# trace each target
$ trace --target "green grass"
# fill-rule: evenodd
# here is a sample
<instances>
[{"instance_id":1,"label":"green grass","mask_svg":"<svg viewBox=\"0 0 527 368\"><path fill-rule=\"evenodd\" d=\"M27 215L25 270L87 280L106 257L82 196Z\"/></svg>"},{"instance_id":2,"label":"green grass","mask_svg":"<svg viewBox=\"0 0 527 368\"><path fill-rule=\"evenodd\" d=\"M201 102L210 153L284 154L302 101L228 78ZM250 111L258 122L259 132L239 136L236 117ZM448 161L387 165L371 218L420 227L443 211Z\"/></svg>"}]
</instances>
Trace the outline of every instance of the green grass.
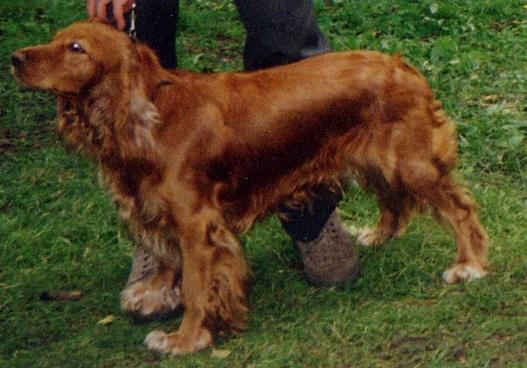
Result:
<instances>
[{"instance_id":1,"label":"green grass","mask_svg":"<svg viewBox=\"0 0 527 368\"><path fill-rule=\"evenodd\" d=\"M527 51L527 1L514 0L404 1L361 1L329 0L316 2L319 21L335 49L367 48L402 54L424 72L459 128L462 173L478 199L482 220L491 235L491 274L486 279L462 285L444 286L439 275L455 258L454 239L427 216L416 221L403 239L389 242L383 249L361 249L362 274L358 281L344 287L319 290L305 284L297 254L275 218L257 226L245 239L246 254L254 271L251 320L248 332L236 338L218 341L217 348L232 351L226 359L211 357L211 349L188 357L168 357L149 352L141 343L147 333L154 328L176 329L179 319L138 324L119 310L119 294L129 271L132 246L107 195L98 186L95 165L63 149L54 132L54 102L50 95L22 90L9 75L9 54L17 48L49 40L55 31L85 15L83 0L0 2L0 94L0 367L385 367L524 367L527 360L527 156ZM182 5L178 45L181 67L196 70L240 70L244 34L232 1L185 0ZM377 212L374 200L352 186L340 208L347 224L374 223ZM43 291L80 290L86 295L78 302L43 302L38 298ZM109 314L117 317L111 325L96 324Z\"/></svg>"}]
</instances>

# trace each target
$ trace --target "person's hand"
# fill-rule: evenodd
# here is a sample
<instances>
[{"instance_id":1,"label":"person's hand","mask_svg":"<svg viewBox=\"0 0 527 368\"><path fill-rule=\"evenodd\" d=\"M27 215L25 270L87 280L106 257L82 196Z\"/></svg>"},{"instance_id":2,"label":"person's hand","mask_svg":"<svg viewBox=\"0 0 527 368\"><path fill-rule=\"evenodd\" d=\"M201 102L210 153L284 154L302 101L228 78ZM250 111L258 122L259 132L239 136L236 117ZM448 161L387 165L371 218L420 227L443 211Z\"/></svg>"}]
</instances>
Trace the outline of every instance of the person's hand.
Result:
<instances>
[{"instance_id":1,"label":"person's hand","mask_svg":"<svg viewBox=\"0 0 527 368\"><path fill-rule=\"evenodd\" d=\"M117 23L118 29L124 29L126 25L125 17L125 13L129 11L132 7L135 1L133 0L87 0L87 9L89 16L100 19L106 22L109 22L107 9L109 4L111 3L113 8L113 15Z\"/></svg>"}]
</instances>

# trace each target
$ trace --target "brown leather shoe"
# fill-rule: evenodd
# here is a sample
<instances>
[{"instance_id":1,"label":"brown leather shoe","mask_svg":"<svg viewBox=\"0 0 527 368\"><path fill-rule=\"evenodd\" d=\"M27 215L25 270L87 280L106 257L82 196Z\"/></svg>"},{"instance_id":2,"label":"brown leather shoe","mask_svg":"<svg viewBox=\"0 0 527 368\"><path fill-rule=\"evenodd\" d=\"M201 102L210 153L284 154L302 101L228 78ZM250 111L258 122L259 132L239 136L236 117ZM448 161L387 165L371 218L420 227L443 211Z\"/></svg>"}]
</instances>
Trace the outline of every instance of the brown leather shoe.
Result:
<instances>
[{"instance_id":1,"label":"brown leather shoe","mask_svg":"<svg viewBox=\"0 0 527 368\"><path fill-rule=\"evenodd\" d=\"M146 280L154 275L158 273L159 267L159 263L152 254L141 246L136 246L134 250L132 268L127 281L127 287L137 282Z\"/></svg>"},{"instance_id":2,"label":"brown leather shoe","mask_svg":"<svg viewBox=\"0 0 527 368\"><path fill-rule=\"evenodd\" d=\"M121 306L124 311L128 312L137 317L150 319L167 315L178 309L182 303L179 285L176 278L177 270L162 265L156 257L149 251L138 245L134 250L132 268L125 288L121 293Z\"/></svg>"},{"instance_id":3,"label":"brown leather shoe","mask_svg":"<svg viewBox=\"0 0 527 368\"><path fill-rule=\"evenodd\" d=\"M304 267L304 271L306 278L312 285L320 287L327 287L345 283L357 278L360 269L358 247L349 231L342 223L339 215L334 211L329 217L317 238L312 241L306 242L297 242L297 244Z\"/></svg>"}]
</instances>

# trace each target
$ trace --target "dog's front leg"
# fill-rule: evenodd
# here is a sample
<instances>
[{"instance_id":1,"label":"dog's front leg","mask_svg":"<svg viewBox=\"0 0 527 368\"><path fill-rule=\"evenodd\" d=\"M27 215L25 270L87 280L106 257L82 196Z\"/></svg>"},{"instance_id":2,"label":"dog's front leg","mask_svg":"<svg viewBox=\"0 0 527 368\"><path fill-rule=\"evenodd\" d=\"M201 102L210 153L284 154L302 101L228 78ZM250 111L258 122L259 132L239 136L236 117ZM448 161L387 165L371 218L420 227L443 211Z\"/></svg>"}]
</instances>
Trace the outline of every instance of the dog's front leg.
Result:
<instances>
[{"instance_id":1,"label":"dog's front leg","mask_svg":"<svg viewBox=\"0 0 527 368\"><path fill-rule=\"evenodd\" d=\"M183 260L182 295L185 310L182 322L178 331L169 334L159 331L153 331L147 337L145 342L150 349L166 353L183 354L197 351L213 345L213 332L218 329L238 332L245 329L248 315L248 309L246 296L247 282L249 272L240 244L236 238L222 223L218 216L205 215L202 211L202 215L187 223L184 227L180 243Z\"/></svg>"}]
</instances>

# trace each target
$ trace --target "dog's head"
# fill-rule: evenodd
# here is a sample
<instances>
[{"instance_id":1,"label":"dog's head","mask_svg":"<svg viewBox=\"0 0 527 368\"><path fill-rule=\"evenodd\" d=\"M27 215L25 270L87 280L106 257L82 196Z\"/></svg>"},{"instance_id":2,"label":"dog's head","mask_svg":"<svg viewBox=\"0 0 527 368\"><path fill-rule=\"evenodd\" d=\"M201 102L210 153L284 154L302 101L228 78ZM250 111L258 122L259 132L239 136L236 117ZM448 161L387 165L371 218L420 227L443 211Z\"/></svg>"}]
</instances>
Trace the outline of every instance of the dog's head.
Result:
<instances>
[{"instance_id":1,"label":"dog's head","mask_svg":"<svg viewBox=\"0 0 527 368\"><path fill-rule=\"evenodd\" d=\"M57 33L49 44L20 49L12 54L11 58L13 75L26 86L51 91L57 94L64 94L79 93L84 89L97 84L101 76L117 69L131 60L131 42L125 34L105 24L93 21L76 23Z\"/></svg>"},{"instance_id":2,"label":"dog's head","mask_svg":"<svg viewBox=\"0 0 527 368\"><path fill-rule=\"evenodd\" d=\"M150 98L152 86L158 85L162 70L153 52L142 44L133 42L126 34L106 24L94 20L76 23L58 32L50 43L21 49L13 53L11 57L13 74L24 86L50 91L57 96L59 119L58 123L61 134L67 143L75 148L83 150L96 157L117 151L121 152L134 150L143 155L152 143L151 134L158 120L157 111Z\"/></svg>"}]
</instances>

